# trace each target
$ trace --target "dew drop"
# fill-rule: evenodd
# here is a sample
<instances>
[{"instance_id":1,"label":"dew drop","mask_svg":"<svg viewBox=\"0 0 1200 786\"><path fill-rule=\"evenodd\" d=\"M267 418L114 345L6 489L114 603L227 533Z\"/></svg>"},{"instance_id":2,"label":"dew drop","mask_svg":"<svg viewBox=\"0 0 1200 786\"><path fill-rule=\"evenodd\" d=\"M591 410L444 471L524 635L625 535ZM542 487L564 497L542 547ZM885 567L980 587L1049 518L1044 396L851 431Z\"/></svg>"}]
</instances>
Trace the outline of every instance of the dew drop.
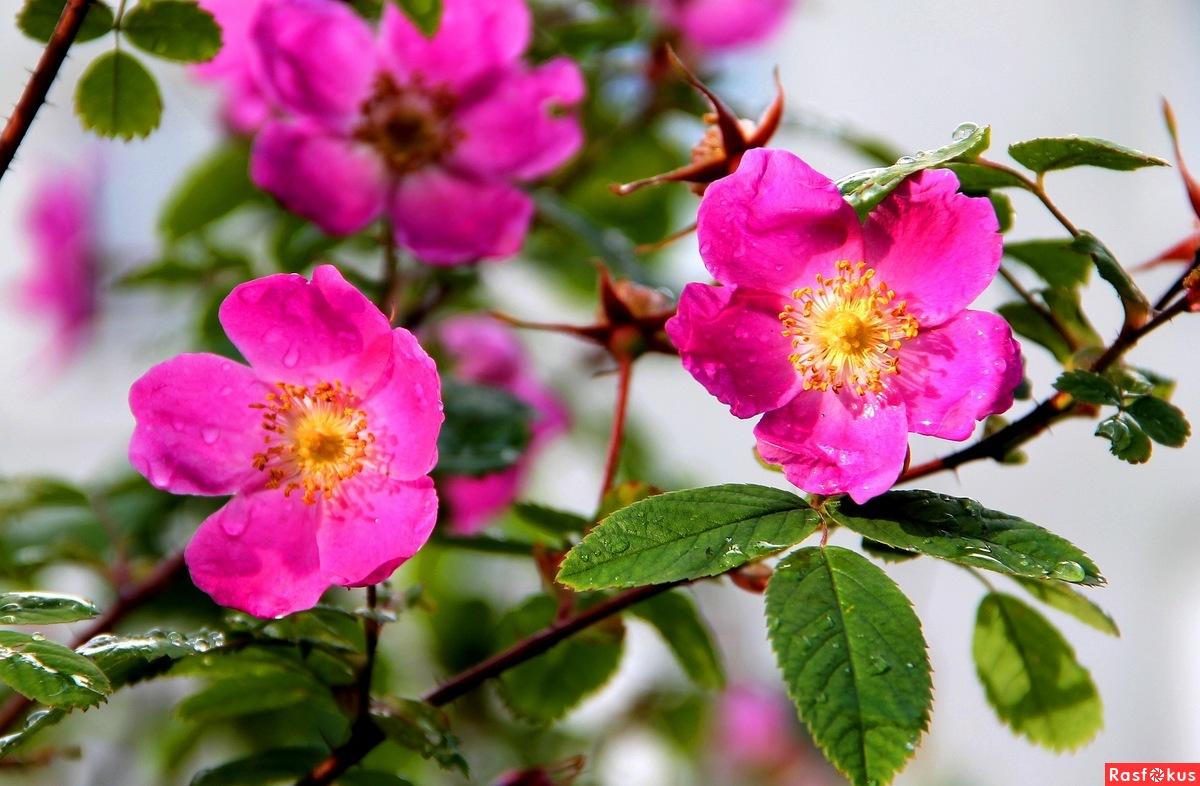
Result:
<instances>
[{"instance_id":1,"label":"dew drop","mask_svg":"<svg viewBox=\"0 0 1200 786\"><path fill-rule=\"evenodd\" d=\"M215 444L220 435L220 431L217 427L203 427L201 430L201 436L204 443L210 445Z\"/></svg>"},{"instance_id":2,"label":"dew drop","mask_svg":"<svg viewBox=\"0 0 1200 786\"><path fill-rule=\"evenodd\" d=\"M1059 580L1070 582L1078 582L1083 580L1086 575L1084 568L1078 562L1070 561L1063 561L1056 564L1052 572L1052 577Z\"/></svg>"},{"instance_id":3,"label":"dew drop","mask_svg":"<svg viewBox=\"0 0 1200 786\"><path fill-rule=\"evenodd\" d=\"M953 141L962 141L966 139L976 132L980 128L977 124L970 122L966 122L959 125L953 132L952 137Z\"/></svg>"},{"instance_id":4,"label":"dew drop","mask_svg":"<svg viewBox=\"0 0 1200 786\"><path fill-rule=\"evenodd\" d=\"M299 360L299 349L297 345L293 344L289 348L282 359L283 365L288 368L294 368L297 364Z\"/></svg>"}]
</instances>

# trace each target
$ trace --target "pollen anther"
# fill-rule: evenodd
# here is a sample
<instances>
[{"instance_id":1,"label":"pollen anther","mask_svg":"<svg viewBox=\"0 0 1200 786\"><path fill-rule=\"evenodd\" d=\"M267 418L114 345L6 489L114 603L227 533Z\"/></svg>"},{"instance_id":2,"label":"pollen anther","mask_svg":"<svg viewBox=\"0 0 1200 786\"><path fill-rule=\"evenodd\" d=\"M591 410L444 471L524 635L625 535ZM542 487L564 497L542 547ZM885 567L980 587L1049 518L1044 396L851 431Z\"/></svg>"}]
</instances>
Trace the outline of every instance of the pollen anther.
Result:
<instances>
[{"instance_id":1,"label":"pollen anther","mask_svg":"<svg viewBox=\"0 0 1200 786\"><path fill-rule=\"evenodd\" d=\"M816 286L799 288L792 292L793 303L786 305L779 315L785 336L791 337L792 352L788 359L802 376L804 390L838 391L848 387L859 395L882 392L884 376L900 372L898 351L904 341L918 335L918 321L906 311L906 301L895 301L896 293L883 282L875 280L876 273L863 262L843 261L838 262L836 276L816 275Z\"/></svg>"}]
</instances>

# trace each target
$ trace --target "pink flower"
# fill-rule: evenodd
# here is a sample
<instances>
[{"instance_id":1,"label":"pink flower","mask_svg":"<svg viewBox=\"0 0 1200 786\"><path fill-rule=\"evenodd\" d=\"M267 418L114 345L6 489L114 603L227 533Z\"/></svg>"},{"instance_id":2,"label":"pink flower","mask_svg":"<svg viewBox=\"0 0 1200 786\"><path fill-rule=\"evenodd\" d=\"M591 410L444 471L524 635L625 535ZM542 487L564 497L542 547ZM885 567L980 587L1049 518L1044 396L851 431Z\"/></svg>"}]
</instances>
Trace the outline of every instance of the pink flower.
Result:
<instances>
[{"instance_id":1,"label":"pink flower","mask_svg":"<svg viewBox=\"0 0 1200 786\"><path fill-rule=\"evenodd\" d=\"M457 534L471 535L481 531L501 512L514 502L526 480L532 461L545 444L567 428L566 410L551 390L540 383L533 374L522 348L511 331L491 318L461 315L440 325L438 335L452 362L457 376L464 380L505 390L524 402L533 410L532 436L526 451L516 463L507 469L481 476L449 476L440 481L440 489L449 512L450 529Z\"/></svg>"},{"instance_id":2,"label":"pink flower","mask_svg":"<svg viewBox=\"0 0 1200 786\"><path fill-rule=\"evenodd\" d=\"M722 755L721 763L734 769L751 768L757 770L768 770L785 766L797 757L797 727L794 710L784 696L755 686L743 684L729 686L720 697L717 705L714 730L717 745Z\"/></svg>"},{"instance_id":3,"label":"pink flower","mask_svg":"<svg viewBox=\"0 0 1200 786\"><path fill-rule=\"evenodd\" d=\"M582 100L585 87L577 65L561 57L532 68L520 60L531 35L531 17L523 0L445 0L438 34L428 39L391 3L386 3L377 41L364 21L337 0L265 0L252 30L259 64L273 99L288 117L269 121L255 140L251 169L253 180L292 210L337 235L357 232L382 215L393 224L397 242L428 263L446 265L511 255L519 251L533 214L532 200L514 185L551 172L576 152L583 140L580 124L568 110Z\"/></svg>"},{"instance_id":4,"label":"pink flower","mask_svg":"<svg viewBox=\"0 0 1200 786\"><path fill-rule=\"evenodd\" d=\"M92 329L97 307L97 265L95 244L94 219L97 178L94 169L84 167L82 171L63 170L46 177L35 185L25 216L26 230L33 246L34 263L23 283L19 295L21 304L28 313L45 317L52 323L54 334L52 352L60 360L66 360L76 353Z\"/></svg>"},{"instance_id":5,"label":"pink flower","mask_svg":"<svg viewBox=\"0 0 1200 786\"><path fill-rule=\"evenodd\" d=\"M658 15L665 24L677 30L686 43L695 48L707 51L719 51L760 43L775 33L782 24L795 0L652 0Z\"/></svg>"},{"instance_id":6,"label":"pink flower","mask_svg":"<svg viewBox=\"0 0 1200 786\"><path fill-rule=\"evenodd\" d=\"M219 603L266 618L312 607L329 585L358 586L381 582L424 544L436 520L437 498L428 473L437 461L436 441L442 419L439 378L433 363L408 330L391 328L386 317L331 266L320 266L310 282L295 274L273 275L238 285L224 301L218 315L229 337L249 363L249 367L212 354L184 354L152 368L131 387L130 405L137 422L129 450L131 464L156 487L180 494L233 495L231 500L202 524L185 552L194 583Z\"/></svg>"},{"instance_id":7,"label":"pink flower","mask_svg":"<svg viewBox=\"0 0 1200 786\"><path fill-rule=\"evenodd\" d=\"M250 30L255 15L262 4L262 0L198 0L200 6L213 15L222 31L222 48L216 57L209 61L192 67L191 72L200 79L219 83L224 89L224 119L234 132L246 134L254 133L265 123L270 113L270 105L263 91L262 83L255 65L250 43Z\"/></svg>"},{"instance_id":8,"label":"pink flower","mask_svg":"<svg viewBox=\"0 0 1200 786\"><path fill-rule=\"evenodd\" d=\"M1022 373L1019 349L1006 322L995 314L965 309L996 275L1002 250L996 219L988 200L957 194L957 178L947 170L927 170L906 180L861 224L833 182L787 151L756 149L747 152L737 172L710 185L699 208L698 237L706 268L723 286L688 284L667 330L689 372L739 418L766 413L754 430L761 456L784 467L788 480L807 492L826 495L847 492L858 503L880 494L894 484L905 462L909 432L962 441L972 435L976 421L1009 408Z\"/></svg>"}]
</instances>

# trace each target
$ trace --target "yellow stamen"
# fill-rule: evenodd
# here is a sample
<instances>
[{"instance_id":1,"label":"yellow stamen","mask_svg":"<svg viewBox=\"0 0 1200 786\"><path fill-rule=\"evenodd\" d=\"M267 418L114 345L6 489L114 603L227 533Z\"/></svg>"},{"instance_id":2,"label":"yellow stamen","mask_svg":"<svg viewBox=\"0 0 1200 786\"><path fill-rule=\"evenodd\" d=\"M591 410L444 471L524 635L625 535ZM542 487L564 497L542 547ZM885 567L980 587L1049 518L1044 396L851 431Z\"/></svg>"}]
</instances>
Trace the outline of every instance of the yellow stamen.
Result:
<instances>
[{"instance_id":1,"label":"yellow stamen","mask_svg":"<svg viewBox=\"0 0 1200 786\"><path fill-rule=\"evenodd\" d=\"M817 273L816 286L797 289L792 294L795 303L787 305L780 314L784 335L790 337L793 351L788 360L802 374L804 389L840 391L845 386L859 395L883 390L883 376L900 372L897 352L904 341L918 334L918 321L906 312L906 301L895 302L895 292L884 283L875 279L875 271L862 262L839 261L836 276L830 278Z\"/></svg>"},{"instance_id":2,"label":"yellow stamen","mask_svg":"<svg viewBox=\"0 0 1200 786\"><path fill-rule=\"evenodd\" d=\"M266 449L253 457L254 468L267 473L266 488L281 488L285 496L301 490L305 504L315 504L319 498L331 499L341 483L362 471L375 437L367 428L367 417L357 406L357 398L339 382L321 382L312 388L280 382L267 394L265 403L250 404L253 408L262 409Z\"/></svg>"}]
</instances>

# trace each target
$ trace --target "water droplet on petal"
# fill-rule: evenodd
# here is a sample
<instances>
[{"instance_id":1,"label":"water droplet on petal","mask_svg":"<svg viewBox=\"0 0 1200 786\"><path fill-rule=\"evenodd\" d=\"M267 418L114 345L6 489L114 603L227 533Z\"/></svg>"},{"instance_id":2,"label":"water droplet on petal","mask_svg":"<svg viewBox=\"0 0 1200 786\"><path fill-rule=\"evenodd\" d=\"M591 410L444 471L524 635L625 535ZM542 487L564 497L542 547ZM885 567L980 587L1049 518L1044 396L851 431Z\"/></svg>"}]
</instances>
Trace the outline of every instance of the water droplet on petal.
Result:
<instances>
[{"instance_id":1,"label":"water droplet on petal","mask_svg":"<svg viewBox=\"0 0 1200 786\"><path fill-rule=\"evenodd\" d=\"M220 435L220 431L218 428L209 426L201 428L201 435L202 439L205 444L212 445L216 443Z\"/></svg>"},{"instance_id":2,"label":"water droplet on petal","mask_svg":"<svg viewBox=\"0 0 1200 786\"><path fill-rule=\"evenodd\" d=\"M288 368L293 368L298 364L299 358L299 349L297 345L293 344L289 348L282 359L283 365Z\"/></svg>"}]
</instances>

